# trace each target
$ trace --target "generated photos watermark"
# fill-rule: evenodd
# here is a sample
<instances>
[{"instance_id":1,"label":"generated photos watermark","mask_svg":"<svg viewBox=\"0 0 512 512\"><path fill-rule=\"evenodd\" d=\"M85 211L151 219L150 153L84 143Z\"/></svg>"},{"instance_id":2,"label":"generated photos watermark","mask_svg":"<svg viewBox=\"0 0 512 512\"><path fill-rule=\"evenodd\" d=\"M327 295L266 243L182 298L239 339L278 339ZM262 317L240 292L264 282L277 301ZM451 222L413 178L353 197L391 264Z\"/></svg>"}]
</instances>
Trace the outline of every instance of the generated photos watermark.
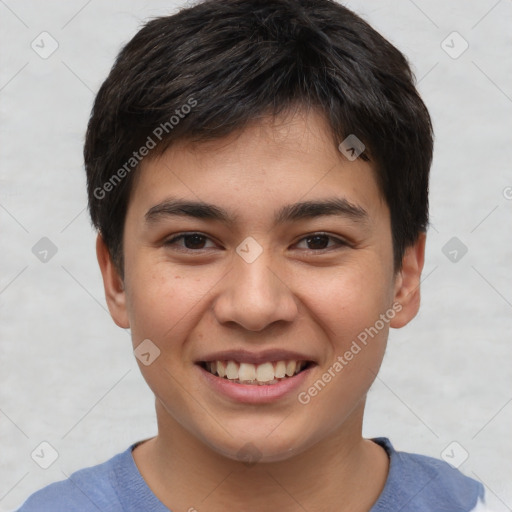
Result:
<instances>
[{"instance_id":1,"label":"generated photos watermark","mask_svg":"<svg viewBox=\"0 0 512 512\"><path fill-rule=\"evenodd\" d=\"M131 157L100 187L96 187L93 194L96 199L101 200L118 185L129 173L135 169L138 165L157 145L162 140L165 135L170 133L191 111L198 103L196 99L190 97L185 104L175 110L176 115L172 115L169 120L157 126L147 138L144 144L138 150L133 152Z\"/></svg>"},{"instance_id":2,"label":"generated photos watermark","mask_svg":"<svg viewBox=\"0 0 512 512\"><path fill-rule=\"evenodd\" d=\"M366 328L357 335L357 339L352 341L350 348L345 351L343 355L338 355L334 363L323 373L321 377L314 382L308 389L299 393L297 397L299 403L306 405L325 388L327 384L331 382L354 358L358 354L367 346L369 336L372 340L403 308L399 302L395 302L386 312L381 314L378 320L371 326Z\"/></svg>"}]
</instances>

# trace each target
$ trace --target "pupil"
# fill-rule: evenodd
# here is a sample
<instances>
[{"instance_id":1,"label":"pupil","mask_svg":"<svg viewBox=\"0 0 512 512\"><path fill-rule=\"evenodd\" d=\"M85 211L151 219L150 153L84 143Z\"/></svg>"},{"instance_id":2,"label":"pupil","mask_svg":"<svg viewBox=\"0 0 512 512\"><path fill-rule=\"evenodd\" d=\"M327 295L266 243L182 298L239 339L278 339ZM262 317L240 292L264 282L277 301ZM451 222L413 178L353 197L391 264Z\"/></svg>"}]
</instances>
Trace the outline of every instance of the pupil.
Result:
<instances>
[{"instance_id":1,"label":"pupil","mask_svg":"<svg viewBox=\"0 0 512 512\"><path fill-rule=\"evenodd\" d=\"M204 237L201 235L196 234L192 235L186 235L185 238L185 246L190 249L191 248L202 248L195 245L203 245L204 243ZM192 239L192 243L190 243L191 238ZM191 244L194 247L190 247Z\"/></svg>"},{"instance_id":2,"label":"pupil","mask_svg":"<svg viewBox=\"0 0 512 512\"><path fill-rule=\"evenodd\" d=\"M324 235L314 235L316 236L308 237L307 240L308 244L311 245L311 241L314 240L317 242L319 241L317 240L323 240L321 241L325 242L327 241L327 237ZM319 242L322 247L312 247L318 249L322 249L326 247L326 243ZM315 245L315 242L313 242L313 245Z\"/></svg>"}]
</instances>

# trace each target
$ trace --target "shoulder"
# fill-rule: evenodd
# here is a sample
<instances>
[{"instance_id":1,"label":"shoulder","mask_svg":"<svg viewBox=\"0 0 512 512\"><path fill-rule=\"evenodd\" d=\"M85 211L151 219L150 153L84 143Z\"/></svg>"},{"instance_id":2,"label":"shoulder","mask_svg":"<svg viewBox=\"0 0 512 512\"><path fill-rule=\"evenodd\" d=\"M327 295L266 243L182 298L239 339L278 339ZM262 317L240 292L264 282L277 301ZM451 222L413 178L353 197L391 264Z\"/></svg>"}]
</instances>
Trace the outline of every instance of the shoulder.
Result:
<instances>
[{"instance_id":1,"label":"shoulder","mask_svg":"<svg viewBox=\"0 0 512 512\"><path fill-rule=\"evenodd\" d=\"M130 456L131 446L126 450L116 455L107 461L97 465L78 470L70 475L67 479L50 484L32 494L16 512L41 512L61 510L68 512L93 512L104 511L115 512L123 510L116 492L116 482L115 473L118 468L123 465Z\"/></svg>"},{"instance_id":2,"label":"shoulder","mask_svg":"<svg viewBox=\"0 0 512 512\"><path fill-rule=\"evenodd\" d=\"M473 512L477 506L481 506L484 498L484 488L481 483L465 475L457 469L442 460L418 454L396 451L387 438L377 438L372 440L383 447L387 452L390 458L390 467L387 481L384 489L372 512L381 512L395 510L406 512L448 511L455 512ZM476 509L483 512L486 508Z\"/></svg>"}]
</instances>

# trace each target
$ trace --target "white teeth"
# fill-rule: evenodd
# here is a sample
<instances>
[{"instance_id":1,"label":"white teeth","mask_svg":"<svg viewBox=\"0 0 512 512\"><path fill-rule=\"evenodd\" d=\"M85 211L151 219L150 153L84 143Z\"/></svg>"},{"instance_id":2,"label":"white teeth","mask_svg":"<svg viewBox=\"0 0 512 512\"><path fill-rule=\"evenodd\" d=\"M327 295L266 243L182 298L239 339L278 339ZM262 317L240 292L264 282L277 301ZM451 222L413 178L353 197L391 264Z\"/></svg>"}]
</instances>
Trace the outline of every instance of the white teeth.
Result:
<instances>
[{"instance_id":1,"label":"white teeth","mask_svg":"<svg viewBox=\"0 0 512 512\"><path fill-rule=\"evenodd\" d=\"M226 366L223 361L217 361L217 372L218 376L222 378L226 376Z\"/></svg>"},{"instance_id":2,"label":"white teeth","mask_svg":"<svg viewBox=\"0 0 512 512\"><path fill-rule=\"evenodd\" d=\"M252 381L256 379L256 369L254 365L252 364L245 363L241 363L239 367L238 374L238 379L241 381Z\"/></svg>"},{"instance_id":3,"label":"white teeth","mask_svg":"<svg viewBox=\"0 0 512 512\"><path fill-rule=\"evenodd\" d=\"M272 363L267 362L262 364L258 365L256 372L256 379L260 382L268 382L273 380L275 375L274 374L274 368Z\"/></svg>"},{"instance_id":4,"label":"white teeth","mask_svg":"<svg viewBox=\"0 0 512 512\"><path fill-rule=\"evenodd\" d=\"M228 361L226 368L226 375L228 379L232 379L233 380L238 379L238 365L236 362L232 361Z\"/></svg>"},{"instance_id":5,"label":"white teeth","mask_svg":"<svg viewBox=\"0 0 512 512\"><path fill-rule=\"evenodd\" d=\"M256 365L249 363L239 363L235 361L219 361L206 362L205 367L209 372L222 378L226 377L227 379L246 384L274 384L285 378L292 377L301 371L307 365L306 361L284 360L273 362L267 362Z\"/></svg>"},{"instance_id":6,"label":"white teeth","mask_svg":"<svg viewBox=\"0 0 512 512\"><path fill-rule=\"evenodd\" d=\"M287 362L286 367L286 375L289 376L293 376L295 372L297 364L297 363L298 362L291 360Z\"/></svg>"},{"instance_id":7,"label":"white teeth","mask_svg":"<svg viewBox=\"0 0 512 512\"><path fill-rule=\"evenodd\" d=\"M286 374L286 362L284 361L278 361L275 366L275 377L278 378L284 378Z\"/></svg>"}]
</instances>

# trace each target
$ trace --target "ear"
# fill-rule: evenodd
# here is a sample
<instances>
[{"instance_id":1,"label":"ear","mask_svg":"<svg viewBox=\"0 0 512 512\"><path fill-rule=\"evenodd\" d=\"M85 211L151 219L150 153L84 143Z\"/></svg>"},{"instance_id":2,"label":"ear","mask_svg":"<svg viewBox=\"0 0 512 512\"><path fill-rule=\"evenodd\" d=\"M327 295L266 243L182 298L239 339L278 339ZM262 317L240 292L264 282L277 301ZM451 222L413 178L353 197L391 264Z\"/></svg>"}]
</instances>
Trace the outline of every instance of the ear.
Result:
<instances>
[{"instance_id":1,"label":"ear","mask_svg":"<svg viewBox=\"0 0 512 512\"><path fill-rule=\"evenodd\" d=\"M420 233L416 242L412 245L406 248L402 261L402 267L396 277L395 285L394 302L399 303L401 308L390 322L390 326L394 328L401 328L411 321L416 315L419 309L420 303L420 286L421 274L424 264L424 258L426 238L426 233Z\"/></svg>"},{"instance_id":2,"label":"ear","mask_svg":"<svg viewBox=\"0 0 512 512\"><path fill-rule=\"evenodd\" d=\"M99 265L102 275L107 305L112 318L118 326L126 329L130 327L126 306L126 294L123 281L118 272L113 262L109 251L100 233L98 234L96 242L96 252Z\"/></svg>"}]
</instances>

